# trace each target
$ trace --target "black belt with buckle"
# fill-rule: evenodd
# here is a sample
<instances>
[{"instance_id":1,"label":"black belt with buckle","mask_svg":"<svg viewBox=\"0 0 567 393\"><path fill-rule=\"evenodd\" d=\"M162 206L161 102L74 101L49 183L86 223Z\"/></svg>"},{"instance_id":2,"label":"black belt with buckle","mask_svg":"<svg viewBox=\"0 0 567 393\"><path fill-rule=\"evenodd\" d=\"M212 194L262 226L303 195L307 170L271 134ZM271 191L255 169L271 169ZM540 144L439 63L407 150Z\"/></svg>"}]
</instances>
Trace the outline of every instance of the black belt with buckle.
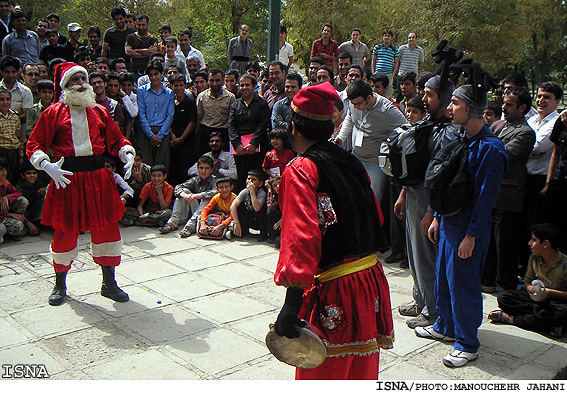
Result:
<instances>
[{"instance_id":1,"label":"black belt with buckle","mask_svg":"<svg viewBox=\"0 0 567 393\"><path fill-rule=\"evenodd\" d=\"M63 164L61 168L72 172L84 172L95 171L105 167L104 155L93 155L91 156L65 157Z\"/></svg>"}]
</instances>

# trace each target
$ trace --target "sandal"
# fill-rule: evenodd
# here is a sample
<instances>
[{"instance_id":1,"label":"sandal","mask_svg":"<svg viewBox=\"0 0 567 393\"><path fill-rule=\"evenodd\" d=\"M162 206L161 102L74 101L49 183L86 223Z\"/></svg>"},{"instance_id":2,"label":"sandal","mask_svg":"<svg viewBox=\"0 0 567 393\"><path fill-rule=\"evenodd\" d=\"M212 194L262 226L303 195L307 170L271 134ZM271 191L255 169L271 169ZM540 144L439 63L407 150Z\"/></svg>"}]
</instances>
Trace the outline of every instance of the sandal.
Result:
<instances>
[{"instance_id":1,"label":"sandal","mask_svg":"<svg viewBox=\"0 0 567 393\"><path fill-rule=\"evenodd\" d=\"M166 224L158 229L161 234L166 234L171 232L177 229L177 227L175 227L169 223L166 223Z\"/></svg>"},{"instance_id":2,"label":"sandal","mask_svg":"<svg viewBox=\"0 0 567 393\"><path fill-rule=\"evenodd\" d=\"M180 237L182 238L186 238L192 235L193 234L192 231L187 228L184 228L180 233Z\"/></svg>"},{"instance_id":3,"label":"sandal","mask_svg":"<svg viewBox=\"0 0 567 393\"><path fill-rule=\"evenodd\" d=\"M491 312L490 312L487 318L494 322L508 324L512 324L512 317L501 310L495 310Z\"/></svg>"}]
</instances>

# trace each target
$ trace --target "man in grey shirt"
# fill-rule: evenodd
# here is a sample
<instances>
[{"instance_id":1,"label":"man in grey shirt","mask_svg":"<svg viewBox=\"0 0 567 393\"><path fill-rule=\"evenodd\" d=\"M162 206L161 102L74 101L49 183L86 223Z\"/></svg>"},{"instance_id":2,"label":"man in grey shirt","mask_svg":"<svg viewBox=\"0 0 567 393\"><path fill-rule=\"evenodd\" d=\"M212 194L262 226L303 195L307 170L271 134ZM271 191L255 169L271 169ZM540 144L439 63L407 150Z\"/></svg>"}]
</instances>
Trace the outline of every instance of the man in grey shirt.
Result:
<instances>
[{"instance_id":1,"label":"man in grey shirt","mask_svg":"<svg viewBox=\"0 0 567 393\"><path fill-rule=\"evenodd\" d=\"M340 144L349 139L353 133L353 153L363 164L366 169L371 180L371 186L379 202L383 200L388 190L388 178L380 168L378 162L378 157L381 143L386 140L394 129L408 122L400 111L387 99L372 92L371 86L363 80L355 80L347 88L347 95L350 101L348 113L344 121L336 142Z\"/></svg>"},{"instance_id":2,"label":"man in grey shirt","mask_svg":"<svg viewBox=\"0 0 567 393\"><path fill-rule=\"evenodd\" d=\"M347 53L352 56L352 64L355 64L364 67L365 63L370 59L370 52L366 44L360 41L361 37L361 30L358 28L353 28L351 32L351 40L341 43L338 48L339 53Z\"/></svg>"}]
</instances>

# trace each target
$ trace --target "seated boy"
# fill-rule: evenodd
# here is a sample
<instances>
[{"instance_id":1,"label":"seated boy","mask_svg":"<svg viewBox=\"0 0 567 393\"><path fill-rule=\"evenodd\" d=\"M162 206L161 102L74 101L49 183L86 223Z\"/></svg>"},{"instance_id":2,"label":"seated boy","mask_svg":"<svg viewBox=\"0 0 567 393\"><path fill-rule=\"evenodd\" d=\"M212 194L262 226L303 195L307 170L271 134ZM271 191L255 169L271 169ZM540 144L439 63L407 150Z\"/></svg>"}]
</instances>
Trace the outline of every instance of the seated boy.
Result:
<instances>
[{"instance_id":1,"label":"seated boy","mask_svg":"<svg viewBox=\"0 0 567 393\"><path fill-rule=\"evenodd\" d=\"M165 181L167 176L165 166L161 164L151 167L151 182L146 184L143 188L140 194L140 199L137 208L128 207L123 220L125 226L133 225L148 226L164 226L171 215L171 205L173 194L173 187Z\"/></svg>"},{"instance_id":2,"label":"seated boy","mask_svg":"<svg viewBox=\"0 0 567 393\"><path fill-rule=\"evenodd\" d=\"M26 225L30 232L37 235L37 227L26 219L24 215L26 209L28 205L27 199L7 180L8 172L7 168L9 163L4 159L0 157L0 245L4 240L6 234L16 238L26 235Z\"/></svg>"},{"instance_id":3,"label":"seated boy","mask_svg":"<svg viewBox=\"0 0 567 393\"><path fill-rule=\"evenodd\" d=\"M184 228L180 234L183 237L187 237L196 232L196 225L202 209L208 204L210 200L216 193L215 183L216 179L212 174L214 163L211 157L205 156L201 156L197 162L198 170L198 176L192 178L179 185L175 186L174 193L175 199L171 216L167 223L159 229L160 233L165 234L177 229L179 222L186 222Z\"/></svg>"},{"instance_id":4,"label":"seated boy","mask_svg":"<svg viewBox=\"0 0 567 393\"><path fill-rule=\"evenodd\" d=\"M556 249L559 239L557 230L552 224L533 224L531 239L529 243L532 253L529 259L526 275L524 279L525 289L515 290L506 290L499 293L498 298L499 310L492 311L488 316L491 321L512 324L527 330L543 331L550 330L553 336L558 337L562 335L563 325L567 324L567 257ZM531 283L538 279L543 285L543 291L537 291Z\"/></svg>"},{"instance_id":5,"label":"seated boy","mask_svg":"<svg viewBox=\"0 0 567 393\"><path fill-rule=\"evenodd\" d=\"M265 174L262 170L254 169L248 172L246 183L246 188L240 192L238 196L231 206L230 211L234 221L234 225L233 234L239 237L246 237L249 233L249 228L260 230L260 235L257 239L258 242L267 240L266 229L267 222L266 211L266 192L263 188L265 178Z\"/></svg>"},{"instance_id":6,"label":"seated boy","mask_svg":"<svg viewBox=\"0 0 567 393\"><path fill-rule=\"evenodd\" d=\"M232 220L231 211L231 207L237 196L232 191L234 187L230 178L226 177L217 180L216 184L216 188L218 192L204 208L201 212L199 226L197 229L199 235L217 236L221 236L224 230L228 227ZM224 220L214 227L206 224L210 213L223 212L228 216ZM231 232L227 231L225 235L227 239L231 239Z\"/></svg>"},{"instance_id":7,"label":"seated boy","mask_svg":"<svg viewBox=\"0 0 567 393\"><path fill-rule=\"evenodd\" d=\"M116 173L116 161L114 157L108 156L104 157L105 164L105 168L113 175L118 191L121 195L121 200L124 205L126 205L128 200L132 198L134 194L133 190L128 184L120 175Z\"/></svg>"},{"instance_id":8,"label":"seated boy","mask_svg":"<svg viewBox=\"0 0 567 393\"><path fill-rule=\"evenodd\" d=\"M134 190L134 194L131 200L127 201L128 202L127 206L136 207L139 202L139 198L141 191L145 184L151 183L151 169L150 165L143 163L143 159L142 152L140 148L135 148L136 154L134 159L134 163L132 167L131 176L128 180L129 186Z\"/></svg>"},{"instance_id":9,"label":"seated boy","mask_svg":"<svg viewBox=\"0 0 567 393\"><path fill-rule=\"evenodd\" d=\"M38 173L35 167L27 160L20 166L20 179L15 186L28 201L29 203L24 215L35 227L40 223L46 192L46 185L42 180L38 178ZM39 234L38 228L30 231L32 235Z\"/></svg>"}]
</instances>

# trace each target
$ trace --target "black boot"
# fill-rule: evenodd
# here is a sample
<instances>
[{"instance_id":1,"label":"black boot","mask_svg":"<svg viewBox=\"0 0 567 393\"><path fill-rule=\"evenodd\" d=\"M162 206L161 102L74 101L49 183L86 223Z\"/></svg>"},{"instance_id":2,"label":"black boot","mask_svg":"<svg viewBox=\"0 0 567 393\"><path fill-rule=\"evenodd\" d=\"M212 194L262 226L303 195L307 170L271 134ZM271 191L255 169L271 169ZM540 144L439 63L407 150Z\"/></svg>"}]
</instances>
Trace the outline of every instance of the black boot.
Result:
<instances>
[{"instance_id":1,"label":"black boot","mask_svg":"<svg viewBox=\"0 0 567 393\"><path fill-rule=\"evenodd\" d=\"M67 272L60 272L56 274L56 281L55 286L51 294L48 299L49 304L53 306L59 305L63 303L66 295L66 278Z\"/></svg>"},{"instance_id":2,"label":"black boot","mask_svg":"<svg viewBox=\"0 0 567 393\"><path fill-rule=\"evenodd\" d=\"M110 266L101 266L103 275L103 282L101 290L101 295L105 297L109 298L118 302L127 302L129 299L129 295L119 288L115 280L115 268Z\"/></svg>"}]
</instances>

